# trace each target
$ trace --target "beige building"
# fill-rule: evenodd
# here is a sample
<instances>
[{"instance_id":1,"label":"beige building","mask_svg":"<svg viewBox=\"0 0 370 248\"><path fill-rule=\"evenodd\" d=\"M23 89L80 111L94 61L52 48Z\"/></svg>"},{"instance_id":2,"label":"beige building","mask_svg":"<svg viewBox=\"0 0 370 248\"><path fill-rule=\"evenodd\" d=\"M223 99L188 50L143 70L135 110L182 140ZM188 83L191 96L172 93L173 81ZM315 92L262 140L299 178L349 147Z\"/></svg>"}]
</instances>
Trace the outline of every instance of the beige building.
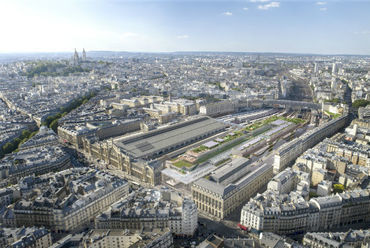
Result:
<instances>
[{"instance_id":1,"label":"beige building","mask_svg":"<svg viewBox=\"0 0 370 248\"><path fill-rule=\"evenodd\" d=\"M347 228L356 225L368 226L370 222L370 203L369 190L354 190L339 194L322 197L313 198L308 201L303 199L299 193L295 192L289 194L280 194L269 190L251 199L242 209L240 223L245 226L258 231L271 232L279 234L300 234L309 231L320 231L343 227Z\"/></svg>"},{"instance_id":2,"label":"beige building","mask_svg":"<svg viewBox=\"0 0 370 248\"><path fill-rule=\"evenodd\" d=\"M357 124L357 126L361 128L370 129L370 120L366 119L357 119L353 120L351 124L353 125Z\"/></svg>"},{"instance_id":3,"label":"beige building","mask_svg":"<svg viewBox=\"0 0 370 248\"><path fill-rule=\"evenodd\" d=\"M163 101L163 97L157 96L141 96L143 97L138 97L127 99L122 99L121 98L120 103L128 106L134 108L140 107L147 106L152 103L156 103L162 101Z\"/></svg>"},{"instance_id":4,"label":"beige building","mask_svg":"<svg viewBox=\"0 0 370 248\"><path fill-rule=\"evenodd\" d=\"M118 120L101 122L97 121L95 122L93 121L79 125L75 123L65 124L58 127L58 136L62 142L69 143L76 147L76 149L81 149L83 146L83 138L89 136L94 135L100 140L106 139L111 137L115 137L126 133L135 131L140 130L140 125L141 121L138 119L131 120L127 120L123 121Z\"/></svg>"},{"instance_id":5,"label":"beige building","mask_svg":"<svg viewBox=\"0 0 370 248\"><path fill-rule=\"evenodd\" d=\"M101 211L105 209L113 203L128 195L129 191L129 184L124 180L107 173L93 170L77 169L64 170L57 174L59 180L57 183L60 187L57 191L47 197L39 195L35 198L29 199L22 199L15 204L13 209L15 221L17 226L45 226L56 232L65 231L80 230L90 223ZM46 186L45 189L38 189L39 194L48 189Z\"/></svg>"},{"instance_id":6,"label":"beige building","mask_svg":"<svg viewBox=\"0 0 370 248\"><path fill-rule=\"evenodd\" d=\"M311 182L312 186L316 186L322 181L325 179L325 174L326 176L327 171L322 169L315 169L312 171Z\"/></svg>"},{"instance_id":7,"label":"beige building","mask_svg":"<svg viewBox=\"0 0 370 248\"><path fill-rule=\"evenodd\" d=\"M98 158L134 177L141 181L154 185L159 184L161 179L161 171L163 162L168 154L219 133L225 130L226 125L208 117L201 117L189 120L165 127L128 137L118 138L114 140L107 140L101 141L96 137L87 137L83 139L83 150L93 157Z\"/></svg>"},{"instance_id":8,"label":"beige building","mask_svg":"<svg viewBox=\"0 0 370 248\"><path fill-rule=\"evenodd\" d=\"M324 141L327 145L327 152L335 153L336 156L342 157L348 159L352 164L364 166L370 166L370 155L369 150L368 152L365 145L362 149L356 147L337 142L333 140L328 139Z\"/></svg>"},{"instance_id":9,"label":"beige building","mask_svg":"<svg viewBox=\"0 0 370 248\"><path fill-rule=\"evenodd\" d=\"M334 134L341 128L345 125L348 118L347 114L335 119L330 121L306 133L302 137L297 138L292 141L281 146L276 152L273 165L274 169L274 173L276 174L283 170L299 156L305 151L315 145L321 141L326 137L330 136Z\"/></svg>"},{"instance_id":10,"label":"beige building","mask_svg":"<svg viewBox=\"0 0 370 248\"><path fill-rule=\"evenodd\" d=\"M111 165L121 170L131 176L139 180L152 185L156 185L160 183L160 172L162 168L162 164L161 161L157 161L147 162L141 159L137 160L131 159L131 157L123 152L114 142L110 140L100 141L95 137L88 137L83 139L83 149L91 156L95 158L100 159L106 163Z\"/></svg>"},{"instance_id":11,"label":"beige building","mask_svg":"<svg viewBox=\"0 0 370 248\"><path fill-rule=\"evenodd\" d=\"M235 172L240 175L238 178L234 178L234 181L225 185L223 181L233 175L225 177L218 183L204 178L199 179L198 181L194 182L191 188L193 198L199 211L220 219L223 219L244 203L266 184L272 178L273 174L271 165L265 164L259 167L250 167L246 173Z\"/></svg>"},{"instance_id":12,"label":"beige building","mask_svg":"<svg viewBox=\"0 0 370 248\"><path fill-rule=\"evenodd\" d=\"M108 188L93 198L91 198L85 202L81 202L82 206L77 206L67 211L64 209L61 210L57 209L53 209L53 219L56 232L57 231L71 230L75 230L84 225L87 224L95 218L95 216L115 202L123 197L127 196L129 192L129 186L126 182L125 184L119 187L115 188Z\"/></svg>"}]
</instances>

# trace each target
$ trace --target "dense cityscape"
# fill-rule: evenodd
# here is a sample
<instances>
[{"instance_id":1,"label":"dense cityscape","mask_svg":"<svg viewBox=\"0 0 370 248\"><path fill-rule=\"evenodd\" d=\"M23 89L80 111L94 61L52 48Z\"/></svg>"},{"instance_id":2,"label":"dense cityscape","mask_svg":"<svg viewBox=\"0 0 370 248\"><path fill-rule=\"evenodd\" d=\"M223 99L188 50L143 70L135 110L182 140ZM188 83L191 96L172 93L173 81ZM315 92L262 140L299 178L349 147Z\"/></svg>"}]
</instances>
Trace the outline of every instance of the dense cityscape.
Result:
<instances>
[{"instance_id":1,"label":"dense cityscape","mask_svg":"<svg viewBox=\"0 0 370 248\"><path fill-rule=\"evenodd\" d=\"M0 248L370 248L370 0L39 0L0 0Z\"/></svg>"},{"instance_id":2,"label":"dense cityscape","mask_svg":"<svg viewBox=\"0 0 370 248\"><path fill-rule=\"evenodd\" d=\"M18 58L2 62L0 69L1 93L1 194L0 224L0 247L367 247L370 239L369 225L370 221L370 124L370 56L329 56L243 53L188 53L152 54L89 52L84 51L59 58Z\"/></svg>"}]
</instances>

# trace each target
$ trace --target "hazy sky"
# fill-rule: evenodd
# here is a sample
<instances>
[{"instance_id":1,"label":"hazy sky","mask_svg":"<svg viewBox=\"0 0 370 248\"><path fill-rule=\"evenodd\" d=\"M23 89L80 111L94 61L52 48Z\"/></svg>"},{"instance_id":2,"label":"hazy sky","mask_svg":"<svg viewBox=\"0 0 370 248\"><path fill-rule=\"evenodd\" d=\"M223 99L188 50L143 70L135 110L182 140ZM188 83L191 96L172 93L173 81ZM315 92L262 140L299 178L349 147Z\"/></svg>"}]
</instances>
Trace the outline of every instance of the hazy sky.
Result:
<instances>
[{"instance_id":1,"label":"hazy sky","mask_svg":"<svg viewBox=\"0 0 370 248\"><path fill-rule=\"evenodd\" d=\"M177 0L148 1L97 0L0 0L0 52L45 52L74 51L72 49L130 51L164 52L171 51L227 51L317 53L332 54L370 54L370 1L310 1L306 0L284 1L257 0L231 1L215 1L205 0L201 1Z\"/></svg>"}]
</instances>

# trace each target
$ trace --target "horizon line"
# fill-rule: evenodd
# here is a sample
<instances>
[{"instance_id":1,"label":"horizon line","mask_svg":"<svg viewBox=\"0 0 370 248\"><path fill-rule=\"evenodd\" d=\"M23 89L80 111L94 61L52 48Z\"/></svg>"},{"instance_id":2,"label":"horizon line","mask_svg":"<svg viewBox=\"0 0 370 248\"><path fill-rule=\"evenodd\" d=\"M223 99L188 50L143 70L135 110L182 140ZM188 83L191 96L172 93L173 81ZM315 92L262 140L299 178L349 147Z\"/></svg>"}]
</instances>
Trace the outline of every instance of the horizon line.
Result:
<instances>
[{"instance_id":1,"label":"horizon line","mask_svg":"<svg viewBox=\"0 0 370 248\"><path fill-rule=\"evenodd\" d=\"M270 51L262 52L240 51L207 51L195 50L173 51L136 51L114 50L84 50L88 53L100 52L115 53L121 53L144 54L165 54L188 53L229 53L260 54L274 54L289 55L324 56L370 56L370 54L362 54L340 53L322 53L300 52L268 52ZM0 52L0 56L5 55L20 55L43 54L65 54L69 53L73 54L74 50L69 51L55 51L25 52Z\"/></svg>"}]
</instances>

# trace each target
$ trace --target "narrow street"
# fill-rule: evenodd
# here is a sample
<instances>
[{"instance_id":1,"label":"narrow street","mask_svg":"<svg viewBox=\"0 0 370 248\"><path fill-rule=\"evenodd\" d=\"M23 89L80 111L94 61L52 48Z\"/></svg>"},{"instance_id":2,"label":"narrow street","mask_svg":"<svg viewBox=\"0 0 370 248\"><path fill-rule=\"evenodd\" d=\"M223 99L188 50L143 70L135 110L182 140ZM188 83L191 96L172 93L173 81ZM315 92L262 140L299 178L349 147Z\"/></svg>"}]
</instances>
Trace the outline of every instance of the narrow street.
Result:
<instances>
[{"instance_id":1,"label":"narrow street","mask_svg":"<svg viewBox=\"0 0 370 248\"><path fill-rule=\"evenodd\" d=\"M292 82L293 85L289 93L289 95L287 95L286 99L291 100L299 101L303 101L312 102L313 101L312 92L312 91L308 83L308 82L305 81L301 79L295 79L291 77L288 75L286 75Z\"/></svg>"}]
</instances>

